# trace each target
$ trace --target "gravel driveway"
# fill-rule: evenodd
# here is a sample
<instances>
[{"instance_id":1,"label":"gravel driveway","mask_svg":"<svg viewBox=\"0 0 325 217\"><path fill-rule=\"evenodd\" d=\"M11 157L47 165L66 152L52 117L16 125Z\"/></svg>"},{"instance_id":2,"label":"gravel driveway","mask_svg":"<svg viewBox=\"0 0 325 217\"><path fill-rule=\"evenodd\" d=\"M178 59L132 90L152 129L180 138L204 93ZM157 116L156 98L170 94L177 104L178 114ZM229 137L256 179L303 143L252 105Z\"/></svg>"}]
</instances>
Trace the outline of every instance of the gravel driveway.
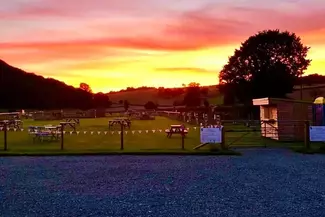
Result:
<instances>
[{"instance_id":1,"label":"gravel driveway","mask_svg":"<svg viewBox=\"0 0 325 217\"><path fill-rule=\"evenodd\" d=\"M41 217L54 216L63 217L94 216L98 217L105 216L200 216L273 216L299 216L303 217L316 216L325 216L325 155L298 155L287 150L265 149L256 150L252 149L243 151L244 155L240 157L228 156L217 157L209 156L123 156L71 157L14 157L0 158L0 217L20 216Z\"/></svg>"}]
</instances>

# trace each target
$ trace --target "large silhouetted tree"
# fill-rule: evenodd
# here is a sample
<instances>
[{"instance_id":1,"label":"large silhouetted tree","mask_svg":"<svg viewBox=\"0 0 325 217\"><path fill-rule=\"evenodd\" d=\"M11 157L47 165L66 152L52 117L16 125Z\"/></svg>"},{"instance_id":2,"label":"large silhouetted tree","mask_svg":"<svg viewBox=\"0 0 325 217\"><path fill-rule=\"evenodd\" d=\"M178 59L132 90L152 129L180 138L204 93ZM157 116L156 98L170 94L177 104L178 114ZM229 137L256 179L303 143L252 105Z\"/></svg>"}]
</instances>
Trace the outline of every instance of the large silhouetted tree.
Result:
<instances>
[{"instance_id":1,"label":"large silhouetted tree","mask_svg":"<svg viewBox=\"0 0 325 217\"><path fill-rule=\"evenodd\" d=\"M282 32L278 30L267 30L250 37L241 45L240 49L236 49L233 56L229 57L228 63L225 65L219 75L219 80L223 87L219 89L224 95L228 102L235 102L236 100L240 102L251 102L251 98L270 97L285 97L286 93L292 92L295 83L298 77L302 75L312 61L306 58L309 48L303 45L300 38L293 33L286 32Z\"/></svg>"}]
</instances>

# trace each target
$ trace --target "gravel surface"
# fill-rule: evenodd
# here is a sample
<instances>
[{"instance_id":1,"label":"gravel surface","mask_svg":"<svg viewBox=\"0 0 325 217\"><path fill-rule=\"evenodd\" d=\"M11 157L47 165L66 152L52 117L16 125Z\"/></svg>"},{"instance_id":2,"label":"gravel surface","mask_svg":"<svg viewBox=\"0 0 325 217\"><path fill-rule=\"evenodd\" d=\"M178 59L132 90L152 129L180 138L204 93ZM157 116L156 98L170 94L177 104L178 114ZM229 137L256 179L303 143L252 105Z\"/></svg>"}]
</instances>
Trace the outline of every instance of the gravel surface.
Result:
<instances>
[{"instance_id":1,"label":"gravel surface","mask_svg":"<svg viewBox=\"0 0 325 217\"><path fill-rule=\"evenodd\" d=\"M237 157L231 156L128 156L66 157L12 157L0 158L0 217L22 216L41 217L54 216L63 217L94 216L98 217L105 216L200 216L264 216L292 216L296 217L325 216L325 155L303 155L295 154L287 150L251 149L244 151L244 156Z\"/></svg>"}]
</instances>

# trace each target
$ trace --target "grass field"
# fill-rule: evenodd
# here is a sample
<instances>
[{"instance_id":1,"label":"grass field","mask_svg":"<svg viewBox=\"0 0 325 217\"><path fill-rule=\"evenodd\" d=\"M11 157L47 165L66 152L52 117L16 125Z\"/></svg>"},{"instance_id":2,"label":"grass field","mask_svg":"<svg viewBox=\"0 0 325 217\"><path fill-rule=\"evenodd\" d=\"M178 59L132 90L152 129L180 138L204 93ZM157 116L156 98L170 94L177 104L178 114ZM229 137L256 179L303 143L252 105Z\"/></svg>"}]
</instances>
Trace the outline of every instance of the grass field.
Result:
<instances>
[{"instance_id":1,"label":"grass field","mask_svg":"<svg viewBox=\"0 0 325 217\"><path fill-rule=\"evenodd\" d=\"M118 126L114 129L108 130L108 118L99 118L97 119L80 119L80 126L77 126L77 133L73 134L70 133L72 129L67 128L64 137L64 152L69 153L98 153L119 152L121 145L121 139L120 130ZM131 129L127 129L124 133L124 152L181 152L182 142L180 135L175 135L171 138L167 138L164 131L173 124L180 124L180 122L163 117L156 117L156 120L138 120L132 121ZM28 134L28 126L40 126L50 124L57 125L61 121L42 121L24 120L24 131L8 131L7 138L8 151L3 151L4 141L4 133L0 131L0 153L55 153L60 152L60 142L37 142L33 142L32 136ZM234 147L279 146L284 145L274 141L261 138L259 131L249 131L249 128L242 125L228 125L224 128L234 130L238 132L227 132L225 137L226 143L230 148ZM193 152L208 151L212 147L204 147L198 151L193 150L194 147L200 144L200 133L198 127L191 125L185 125L189 128L189 132L185 140L185 152ZM301 147L302 144L296 144L297 147ZM249 132L239 132L242 130ZM288 143L283 146L289 146Z\"/></svg>"},{"instance_id":2,"label":"grass field","mask_svg":"<svg viewBox=\"0 0 325 217\"><path fill-rule=\"evenodd\" d=\"M71 152L85 152L89 153L98 152L102 152L119 151L121 142L119 131L120 130L118 126L114 129L108 130L108 118L99 118L97 119L82 119L80 124L77 128L78 134L70 134L71 129L67 128L64 137L64 150ZM147 151L154 150L158 151L162 150L166 151L181 150L181 137L177 134L170 139L166 138L164 130L168 128L173 124L178 124L180 122L161 117L157 117L155 121L132 121L131 129L124 132L124 151L139 151L143 150ZM48 152L60 150L60 142L33 142L32 136L29 135L27 130L28 126L40 126L48 124L58 125L60 121L42 121L24 120L24 131L20 132L8 131L7 138L8 152L26 153L29 152ZM193 126L185 140L185 148L188 150L192 150L194 146L199 145L199 129L195 130L194 130ZM0 136L1 146L3 146L3 131Z\"/></svg>"}]
</instances>

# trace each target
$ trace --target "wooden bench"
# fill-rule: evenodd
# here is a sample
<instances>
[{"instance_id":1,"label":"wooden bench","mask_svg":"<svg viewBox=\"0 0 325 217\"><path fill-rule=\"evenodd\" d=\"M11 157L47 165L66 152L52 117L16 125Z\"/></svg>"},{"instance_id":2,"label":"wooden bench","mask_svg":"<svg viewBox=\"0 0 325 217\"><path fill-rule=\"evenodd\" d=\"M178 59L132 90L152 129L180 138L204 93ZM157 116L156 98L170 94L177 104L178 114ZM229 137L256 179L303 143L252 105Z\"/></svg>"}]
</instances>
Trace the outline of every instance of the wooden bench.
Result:
<instances>
[{"instance_id":1,"label":"wooden bench","mask_svg":"<svg viewBox=\"0 0 325 217\"><path fill-rule=\"evenodd\" d=\"M110 130L111 128L112 127L117 124L117 125L121 126L122 124L125 128L126 127L130 129L131 125L131 121L128 119L113 119L115 120L110 120L108 126Z\"/></svg>"},{"instance_id":2,"label":"wooden bench","mask_svg":"<svg viewBox=\"0 0 325 217\"><path fill-rule=\"evenodd\" d=\"M78 123L74 122L60 122L60 125L63 127L67 126L73 129L74 133L76 130L76 124Z\"/></svg>"},{"instance_id":3,"label":"wooden bench","mask_svg":"<svg viewBox=\"0 0 325 217\"><path fill-rule=\"evenodd\" d=\"M0 127L4 127L6 124L7 128L12 129L21 129L23 125L23 122L20 120L4 120L0 121Z\"/></svg>"},{"instance_id":4,"label":"wooden bench","mask_svg":"<svg viewBox=\"0 0 325 217\"><path fill-rule=\"evenodd\" d=\"M73 122L79 125L80 123L80 119L78 118L66 118L65 117L64 122Z\"/></svg>"}]
</instances>

